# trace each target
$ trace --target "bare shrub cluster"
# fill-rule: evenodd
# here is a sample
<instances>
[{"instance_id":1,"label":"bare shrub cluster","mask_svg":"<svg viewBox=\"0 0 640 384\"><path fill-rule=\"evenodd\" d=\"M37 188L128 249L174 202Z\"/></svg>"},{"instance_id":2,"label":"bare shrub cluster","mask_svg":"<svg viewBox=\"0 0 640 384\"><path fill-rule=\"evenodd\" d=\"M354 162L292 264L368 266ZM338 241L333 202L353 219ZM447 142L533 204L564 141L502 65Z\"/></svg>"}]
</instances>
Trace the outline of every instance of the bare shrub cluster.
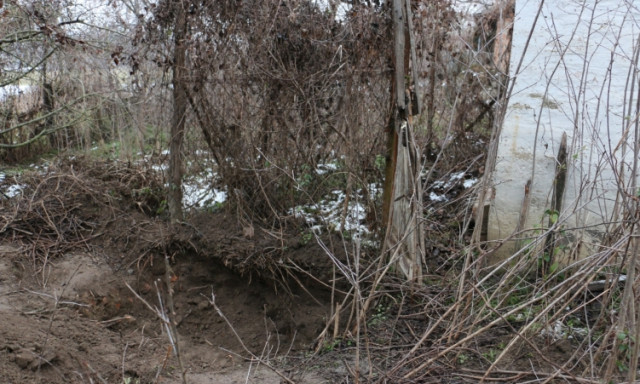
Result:
<instances>
[{"instance_id":1,"label":"bare shrub cluster","mask_svg":"<svg viewBox=\"0 0 640 384\"><path fill-rule=\"evenodd\" d=\"M187 8L186 69L185 87L189 108L185 117L188 127L197 127L197 133L190 129L191 141L198 138L205 143L232 198L252 217L277 218L293 206L312 197L317 198L324 192L301 188L302 175L313 176L318 164L331 161L340 161L345 172L361 180L366 178L365 170L372 170L376 154L382 154L382 139L390 105L388 97L389 53L384 42L388 35L387 17L381 8L354 5L342 21L333 12L308 1L285 2L261 1L257 2L161 2L154 10L154 18L146 21L141 41L163 42L162 34L174 21L176 7ZM146 45L133 56L142 55L167 67L170 47L148 50Z\"/></svg>"},{"instance_id":2,"label":"bare shrub cluster","mask_svg":"<svg viewBox=\"0 0 640 384\"><path fill-rule=\"evenodd\" d=\"M115 17L108 21L99 19L99 14L93 14L95 4L77 2L70 0L42 1L15 1L6 1L2 10L0 29L0 65L4 69L0 75L0 156L7 162L20 162L48 152L80 148L87 150L106 143L117 143L118 157L130 159L135 153L159 149L162 131L166 128L162 114L164 92L160 71L153 72L153 76L131 76L129 68L119 66L121 55L130 46L131 20Z\"/></svg>"}]
</instances>

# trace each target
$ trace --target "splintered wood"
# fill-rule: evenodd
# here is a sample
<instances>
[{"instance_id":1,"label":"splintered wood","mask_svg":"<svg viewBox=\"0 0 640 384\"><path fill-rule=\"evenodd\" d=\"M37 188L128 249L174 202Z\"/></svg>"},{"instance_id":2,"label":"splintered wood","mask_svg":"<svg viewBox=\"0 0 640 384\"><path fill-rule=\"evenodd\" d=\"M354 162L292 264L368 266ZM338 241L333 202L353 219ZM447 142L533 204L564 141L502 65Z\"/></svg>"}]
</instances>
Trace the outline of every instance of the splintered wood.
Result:
<instances>
[{"instance_id":1,"label":"splintered wood","mask_svg":"<svg viewBox=\"0 0 640 384\"><path fill-rule=\"evenodd\" d=\"M388 172L385 187L391 195L386 201L387 235L385 239L385 250L389 251L391 258L405 278L412 282L420 282L422 277L422 267L424 260L424 243L422 227L422 191L420 179L420 157L415 142L411 116L418 113L419 102L416 97L415 82L415 50L411 25L411 9L407 0L394 0L393 5L394 39L394 81L395 107L392 113L393 135L390 135L391 145L390 167L393 172Z\"/></svg>"}]
</instances>

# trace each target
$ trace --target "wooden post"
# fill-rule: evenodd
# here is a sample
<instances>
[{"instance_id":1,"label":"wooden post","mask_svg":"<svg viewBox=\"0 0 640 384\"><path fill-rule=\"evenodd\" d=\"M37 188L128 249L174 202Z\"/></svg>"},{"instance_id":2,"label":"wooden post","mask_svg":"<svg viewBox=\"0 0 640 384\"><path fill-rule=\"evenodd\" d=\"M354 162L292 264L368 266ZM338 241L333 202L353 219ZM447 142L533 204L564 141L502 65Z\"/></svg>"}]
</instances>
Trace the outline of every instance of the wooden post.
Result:
<instances>
[{"instance_id":1,"label":"wooden post","mask_svg":"<svg viewBox=\"0 0 640 384\"><path fill-rule=\"evenodd\" d=\"M413 45L410 4L408 0L393 0L392 7L394 42L393 58L394 68L392 91L392 100L393 106L388 126L387 159L385 174L383 217L387 226L384 249L389 252L401 272L407 280L419 283L422 277L422 266L424 259L424 243L422 227L422 193L420 177L420 163L421 157L415 143L411 116L419 112L419 103L414 89L416 81L416 68L415 49Z\"/></svg>"},{"instance_id":2,"label":"wooden post","mask_svg":"<svg viewBox=\"0 0 640 384\"><path fill-rule=\"evenodd\" d=\"M494 43L493 61L500 72L508 77L509 69L512 37L513 31L513 25L515 13L515 0L504 0L500 3L499 8L500 16L499 16L496 28L496 35Z\"/></svg>"},{"instance_id":3,"label":"wooden post","mask_svg":"<svg viewBox=\"0 0 640 384\"><path fill-rule=\"evenodd\" d=\"M553 192L551 204L551 208L549 214L549 229L555 224L559 218L565 189L567 172L567 136L565 131L562 136L560 145L556 161L556 169L553 186ZM546 275L552 272L551 267L554 262L554 256L556 240L554 229L549 235L545 241L545 246L543 255L542 272Z\"/></svg>"}]
</instances>

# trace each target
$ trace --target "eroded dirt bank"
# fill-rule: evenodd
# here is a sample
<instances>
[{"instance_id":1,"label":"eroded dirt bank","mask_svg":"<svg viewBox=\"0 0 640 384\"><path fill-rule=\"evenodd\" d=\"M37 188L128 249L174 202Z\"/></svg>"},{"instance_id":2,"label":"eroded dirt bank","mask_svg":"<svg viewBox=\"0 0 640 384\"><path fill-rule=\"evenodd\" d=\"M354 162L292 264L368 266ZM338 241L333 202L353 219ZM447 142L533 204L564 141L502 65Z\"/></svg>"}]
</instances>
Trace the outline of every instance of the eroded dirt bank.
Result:
<instances>
[{"instance_id":1,"label":"eroded dirt bank","mask_svg":"<svg viewBox=\"0 0 640 384\"><path fill-rule=\"evenodd\" d=\"M167 278L173 290L174 316L182 360L191 382L231 382L279 383L281 379L277 372L245 359L252 354L279 367L283 357L311 351L315 339L325 326L330 306L330 294L320 283L329 276L330 262L317 245L301 243L295 235L258 230L249 233L229 214L222 212L191 217L183 224L172 227L155 215L152 176L133 168L120 168L110 177L102 168L105 164L68 163L45 174L26 176L21 196L2 201L3 233L0 244L0 370L6 383L180 382L180 368L165 326L154 310L168 306ZM276 267L285 257L305 270L314 272L318 282L296 272ZM307 382L324 382L319 374L301 371L292 373ZM142 188L150 188L148 194L134 193ZM168 274L165 265L165 256L169 262ZM305 288L296 282L305 279Z\"/></svg>"}]
</instances>

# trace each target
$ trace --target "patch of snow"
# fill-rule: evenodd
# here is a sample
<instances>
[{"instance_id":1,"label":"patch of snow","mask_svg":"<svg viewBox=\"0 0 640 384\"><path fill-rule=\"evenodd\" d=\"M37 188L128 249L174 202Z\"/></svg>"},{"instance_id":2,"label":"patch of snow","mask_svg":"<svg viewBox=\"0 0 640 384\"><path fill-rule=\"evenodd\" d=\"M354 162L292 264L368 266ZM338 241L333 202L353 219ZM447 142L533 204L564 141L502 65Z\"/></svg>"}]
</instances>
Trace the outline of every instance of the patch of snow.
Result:
<instances>
[{"instance_id":1,"label":"patch of snow","mask_svg":"<svg viewBox=\"0 0 640 384\"><path fill-rule=\"evenodd\" d=\"M289 210L289 214L304 219L314 233L320 234L324 227L331 230L340 230L343 220L344 205L346 196L342 190L334 190L324 199L319 202L293 208ZM360 239L365 235L370 233L369 229L364 223L366 216L366 206L359 201L362 199L356 192L351 197L347 209L346 217L344 217L344 230L348 231L354 239ZM369 184L368 191L374 199L381 189L380 185L374 184Z\"/></svg>"},{"instance_id":2,"label":"patch of snow","mask_svg":"<svg viewBox=\"0 0 640 384\"><path fill-rule=\"evenodd\" d=\"M154 164L150 167L154 170L158 172L163 172L168 171L168 164Z\"/></svg>"},{"instance_id":3,"label":"patch of snow","mask_svg":"<svg viewBox=\"0 0 640 384\"><path fill-rule=\"evenodd\" d=\"M29 85L19 84L10 84L12 85L7 85L3 87L0 87L0 102L10 96L16 95L20 95L26 93L27 93L33 89L33 86Z\"/></svg>"},{"instance_id":4,"label":"patch of snow","mask_svg":"<svg viewBox=\"0 0 640 384\"><path fill-rule=\"evenodd\" d=\"M183 199L182 204L184 208L205 208L214 206L227 200L227 192L221 189L214 188L213 185L218 176L211 166L207 166L206 168L202 169L195 175L188 173L182 184L183 194ZM139 162L147 164L153 171L160 173L164 173L168 172L169 168L166 157L159 162L150 156L146 156ZM194 162L187 162L185 165L187 169L193 168ZM203 151L197 151L197 155L205 155L209 152ZM163 150L160 155L169 155L169 150ZM207 160L203 163L201 160L200 164L211 164Z\"/></svg>"},{"instance_id":5,"label":"patch of snow","mask_svg":"<svg viewBox=\"0 0 640 384\"><path fill-rule=\"evenodd\" d=\"M540 335L543 337L548 337L554 340L568 339L572 339L576 335L584 337L588 334L588 330L584 328L580 327L574 327L563 324L561 320L556 320L553 324L548 326L541 330Z\"/></svg>"},{"instance_id":6,"label":"patch of snow","mask_svg":"<svg viewBox=\"0 0 640 384\"><path fill-rule=\"evenodd\" d=\"M341 22L345 20L347 16L349 11L351 10L352 6L351 4L340 1L336 6L335 15L334 17L336 21ZM330 10L330 5L328 0L315 0L314 3L321 11L326 12Z\"/></svg>"},{"instance_id":7,"label":"patch of snow","mask_svg":"<svg viewBox=\"0 0 640 384\"><path fill-rule=\"evenodd\" d=\"M448 198L444 195L439 195L432 191L429 195L429 199L432 201L440 202L444 202L448 201Z\"/></svg>"},{"instance_id":8,"label":"patch of snow","mask_svg":"<svg viewBox=\"0 0 640 384\"><path fill-rule=\"evenodd\" d=\"M14 184L7 187L7 188L4 192L4 193L7 197L12 198L21 194L23 189L27 186L19 184Z\"/></svg>"},{"instance_id":9,"label":"patch of snow","mask_svg":"<svg viewBox=\"0 0 640 384\"><path fill-rule=\"evenodd\" d=\"M371 197L374 198L380 194L382 194L383 190L382 186L376 183L371 183L368 185L368 189Z\"/></svg>"},{"instance_id":10,"label":"patch of snow","mask_svg":"<svg viewBox=\"0 0 640 384\"><path fill-rule=\"evenodd\" d=\"M591 285L592 284L600 284L605 285L607 282L612 283L612 280L598 280L596 281L592 281ZM627 280L627 275L619 275L617 279L618 282L623 282Z\"/></svg>"},{"instance_id":11,"label":"patch of snow","mask_svg":"<svg viewBox=\"0 0 640 384\"><path fill-rule=\"evenodd\" d=\"M336 21L344 21L347 17L348 12L351 10L352 5L346 3L340 2L338 6L337 6L335 18Z\"/></svg>"},{"instance_id":12,"label":"patch of snow","mask_svg":"<svg viewBox=\"0 0 640 384\"><path fill-rule=\"evenodd\" d=\"M462 179L462 186L466 189L470 188L478 182L478 178L473 178L464 180L466 173L464 172L458 172L450 175L448 180L446 182L442 180L436 180L431 184L429 189L432 191L429 196L432 201L448 201L448 198L443 194L439 194L433 191L446 192L450 190L457 185L458 185Z\"/></svg>"},{"instance_id":13,"label":"patch of snow","mask_svg":"<svg viewBox=\"0 0 640 384\"><path fill-rule=\"evenodd\" d=\"M546 336L552 338L550 339L556 340L563 339L567 334L564 324L561 321L557 320L551 325L549 325L543 329L541 331L540 335L544 337Z\"/></svg>"},{"instance_id":14,"label":"patch of snow","mask_svg":"<svg viewBox=\"0 0 640 384\"><path fill-rule=\"evenodd\" d=\"M227 199L227 195L226 191L219 190L212 187L206 183L202 183L198 180L192 183L185 182L183 185L183 206L190 208L201 208L214 205L217 203L224 203Z\"/></svg>"},{"instance_id":15,"label":"patch of snow","mask_svg":"<svg viewBox=\"0 0 640 384\"><path fill-rule=\"evenodd\" d=\"M462 179L465 175L465 172L457 172L459 173L455 173L451 174L450 178L450 182L451 182Z\"/></svg>"},{"instance_id":16,"label":"patch of snow","mask_svg":"<svg viewBox=\"0 0 640 384\"><path fill-rule=\"evenodd\" d=\"M189 208L204 208L214 206L227 200L227 192L213 187L214 181L217 177L217 173L211 168L207 167L196 175L190 177L183 182L183 206Z\"/></svg>"},{"instance_id":17,"label":"patch of snow","mask_svg":"<svg viewBox=\"0 0 640 384\"><path fill-rule=\"evenodd\" d=\"M469 179L465 180L463 184L464 188L468 189L469 188L476 184L478 181L478 179L476 178L471 178L473 179Z\"/></svg>"},{"instance_id":18,"label":"patch of snow","mask_svg":"<svg viewBox=\"0 0 640 384\"><path fill-rule=\"evenodd\" d=\"M10 185L9 185L2 191L3 197L10 198L12 198L22 194L23 189L26 188L26 185L20 184L12 184ZM0 183L5 181L6 177L6 174L2 173L0 173Z\"/></svg>"},{"instance_id":19,"label":"patch of snow","mask_svg":"<svg viewBox=\"0 0 640 384\"><path fill-rule=\"evenodd\" d=\"M335 171L339 168L338 167L335 163L329 163L325 164L318 164L316 171L317 174L320 175L326 174L326 173L331 171Z\"/></svg>"},{"instance_id":20,"label":"patch of snow","mask_svg":"<svg viewBox=\"0 0 640 384\"><path fill-rule=\"evenodd\" d=\"M467 15L471 16L482 12L490 6L494 4L494 0L455 0L451 2L452 9L460 14Z\"/></svg>"},{"instance_id":21,"label":"patch of snow","mask_svg":"<svg viewBox=\"0 0 640 384\"><path fill-rule=\"evenodd\" d=\"M495 0L452 0L451 6L458 16L458 22L462 30L472 30L477 25L476 16L488 10L495 2Z\"/></svg>"}]
</instances>

